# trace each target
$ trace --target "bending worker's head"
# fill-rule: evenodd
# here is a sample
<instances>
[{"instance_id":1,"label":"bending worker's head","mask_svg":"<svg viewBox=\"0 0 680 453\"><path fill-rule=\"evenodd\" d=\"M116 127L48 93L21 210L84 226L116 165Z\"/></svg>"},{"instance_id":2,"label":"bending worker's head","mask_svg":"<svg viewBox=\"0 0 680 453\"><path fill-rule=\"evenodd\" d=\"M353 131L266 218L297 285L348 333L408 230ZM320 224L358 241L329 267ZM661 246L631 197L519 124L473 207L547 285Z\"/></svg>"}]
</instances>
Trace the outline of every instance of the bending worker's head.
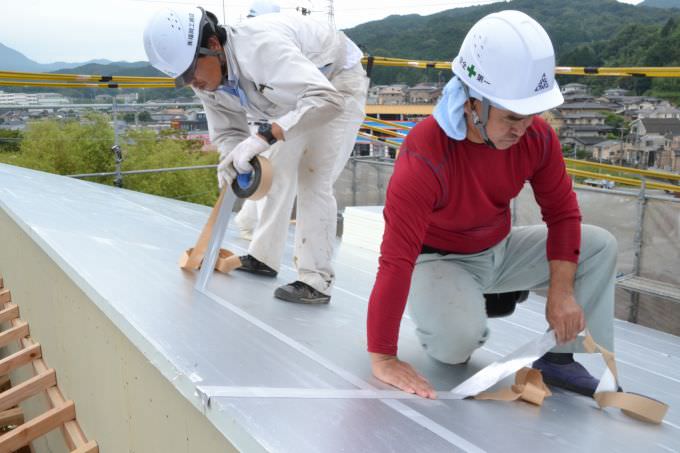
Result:
<instances>
[{"instance_id":1,"label":"bending worker's head","mask_svg":"<svg viewBox=\"0 0 680 453\"><path fill-rule=\"evenodd\" d=\"M505 149L517 143L531 123L534 115L563 104L563 98L554 77L555 59L553 47L549 37L541 25L523 12L507 10L485 16L472 27L465 38L458 55L452 63L453 71L463 84L467 100L464 107L468 126L468 138L486 143L499 149Z\"/></svg>"},{"instance_id":2,"label":"bending worker's head","mask_svg":"<svg viewBox=\"0 0 680 453\"><path fill-rule=\"evenodd\" d=\"M221 84L226 72L226 59L223 47L226 41L226 31L219 25L215 15L198 7L175 7L161 9L148 21L144 34L144 46L151 65L169 76L174 78L177 86L192 85L197 88L213 91Z\"/></svg>"}]
</instances>

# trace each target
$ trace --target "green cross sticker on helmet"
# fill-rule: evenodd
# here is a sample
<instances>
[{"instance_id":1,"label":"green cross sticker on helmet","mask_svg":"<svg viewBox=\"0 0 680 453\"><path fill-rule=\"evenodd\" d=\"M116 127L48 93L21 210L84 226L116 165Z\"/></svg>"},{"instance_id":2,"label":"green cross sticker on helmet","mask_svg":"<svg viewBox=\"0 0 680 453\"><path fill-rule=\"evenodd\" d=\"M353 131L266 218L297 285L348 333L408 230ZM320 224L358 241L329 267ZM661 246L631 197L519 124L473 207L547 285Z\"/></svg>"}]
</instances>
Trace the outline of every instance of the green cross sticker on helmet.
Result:
<instances>
[{"instance_id":1,"label":"green cross sticker on helmet","mask_svg":"<svg viewBox=\"0 0 680 453\"><path fill-rule=\"evenodd\" d=\"M470 65L467 70L469 78L472 78L477 74L475 70L475 66L474 65Z\"/></svg>"},{"instance_id":2,"label":"green cross sticker on helmet","mask_svg":"<svg viewBox=\"0 0 680 453\"><path fill-rule=\"evenodd\" d=\"M555 54L550 38L541 25L525 13L512 10L505 10L485 16L470 28L452 65L453 72L473 92L493 105L513 112L520 115L531 115L551 109L563 103L563 98L558 85L555 80Z\"/></svg>"}]
</instances>

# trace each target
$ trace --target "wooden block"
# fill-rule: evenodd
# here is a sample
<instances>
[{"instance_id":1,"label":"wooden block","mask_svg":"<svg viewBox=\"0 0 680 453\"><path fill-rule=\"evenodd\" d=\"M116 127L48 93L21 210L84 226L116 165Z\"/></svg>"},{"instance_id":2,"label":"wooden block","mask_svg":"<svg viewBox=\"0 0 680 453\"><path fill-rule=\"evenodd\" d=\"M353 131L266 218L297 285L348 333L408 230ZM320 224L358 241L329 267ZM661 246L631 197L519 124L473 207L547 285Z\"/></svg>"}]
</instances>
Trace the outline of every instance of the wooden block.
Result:
<instances>
[{"instance_id":1,"label":"wooden block","mask_svg":"<svg viewBox=\"0 0 680 453\"><path fill-rule=\"evenodd\" d=\"M16 407L0 412L0 427L4 427L10 425L20 425L24 423L24 419L23 412L20 407Z\"/></svg>"},{"instance_id":2,"label":"wooden block","mask_svg":"<svg viewBox=\"0 0 680 453\"><path fill-rule=\"evenodd\" d=\"M0 360L0 375L4 375L9 373L15 369L27 364L36 359L41 357L41 346L37 343L20 350L15 353Z\"/></svg>"},{"instance_id":3,"label":"wooden block","mask_svg":"<svg viewBox=\"0 0 680 453\"><path fill-rule=\"evenodd\" d=\"M86 444L79 447L74 450L71 451L71 453L99 453L98 445L95 441L91 441Z\"/></svg>"},{"instance_id":4,"label":"wooden block","mask_svg":"<svg viewBox=\"0 0 680 453\"><path fill-rule=\"evenodd\" d=\"M11 293L9 289L0 289L0 304L3 304L10 303L12 299L11 298Z\"/></svg>"},{"instance_id":5,"label":"wooden block","mask_svg":"<svg viewBox=\"0 0 680 453\"><path fill-rule=\"evenodd\" d=\"M3 310L0 310L0 323L3 323L11 321L19 317L19 309L17 305L9 303L11 304L7 304Z\"/></svg>"},{"instance_id":6,"label":"wooden block","mask_svg":"<svg viewBox=\"0 0 680 453\"><path fill-rule=\"evenodd\" d=\"M17 321L19 322L14 323L14 327L5 331L0 334L0 347L6 346L12 342L19 340L29 335L29 327L27 323L22 321Z\"/></svg>"},{"instance_id":7,"label":"wooden block","mask_svg":"<svg viewBox=\"0 0 680 453\"><path fill-rule=\"evenodd\" d=\"M9 375L3 375L1 376L0 377L0 392L2 392L11 387L11 383Z\"/></svg>"},{"instance_id":8,"label":"wooden block","mask_svg":"<svg viewBox=\"0 0 680 453\"><path fill-rule=\"evenodd\" d=\"M56 373L53 368L46 372L35 376L5 391L0 394L0 411L8 409L33 396L47 389L56 385Z\"/></svg>"},{"instance_id":9,"label":"wooden block","mask_svg":"<svg viewBox=\"0 0 680 453\"><path fill-rule=\"evenodd\" d=\"M31 442L41 436L57 428L66 422L75 419L75 406L72 401L68 401L63 405L52 409L19 426L13 430L0 436L0 452L11 452L29 444Z\"/></svg>"},{"instance_id":10,"label":"wooden block","mask_svg":"<svg viewBox=\"0 0 680 453\"><path fill-rule=\"evenodd\" d=\"M81 429L77 421L76 420L65 423L62 428L62 432L65 438L68 448L76 448L76 446L85 444L88 442L87 438ZM64 400L62 395L61 400L63 405ZM53 388L58 390L58 386ZM52 405L57 407L57 404Z\"/></svg>"}]
</instances>

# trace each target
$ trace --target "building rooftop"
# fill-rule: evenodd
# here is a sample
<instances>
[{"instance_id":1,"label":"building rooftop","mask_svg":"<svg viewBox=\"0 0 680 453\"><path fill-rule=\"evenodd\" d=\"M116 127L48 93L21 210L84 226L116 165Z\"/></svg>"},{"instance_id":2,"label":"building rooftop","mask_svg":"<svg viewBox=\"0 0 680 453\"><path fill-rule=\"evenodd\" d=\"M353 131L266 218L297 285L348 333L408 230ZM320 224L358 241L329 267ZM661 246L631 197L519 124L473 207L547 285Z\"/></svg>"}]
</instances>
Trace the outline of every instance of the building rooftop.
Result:
<instances>
[{"instance_id":1,"label":"building rooftop","mask_svg":"<svg viewBox=\"0 0 680 453\"><path fill-rule=\"evenodd\" d=\"M565 103L557 107L557 109L562 110L615 110L618 106L611 103L589 102L572 102L570 103Z\"/></svg>"},{"instance_id":2,"label":"building rooftop","mask_svg":"<svg viewBox=\"0 0 680 453\"><path fill-rule=\"evenodd\" d=\"M365 320L367 301L376 271L377 255L363 248L341 243L335 261L337 280L331 305L310 307L278 301L271 295L277 286L295 279L294 269L284 265L277 279L267 279L244 273L214 274L205 294L193 291L194 275L178 269L177 259L196 239L210 212L206 207L0 164L0 207L65 274L158 370L161 377L187 400L239 450L287 452L410 452L495 451L522 452L528 450L562 452L605 450L623 452L680 450L680 338L622 321L615 321L618 367L623 387L667 402L671 407L662 426L653 426L628 418L616 410L598 411L593 400L557 389L541 408L526 403L464 400L381 399L234 397L214 397L209 407L197 391L198 385L317 389L331 392L344 389L388 389L372 377L366 350ZM406 315L401 325L400 356L421 371L440 392L447 391L478 370L542 334L546 330L544 299L534 294L510 317L489 320L492 333L487 345L475 352L467 366L446 366L428 359L416 338L412 321ZM223 246L238 254L245 253L247 245L231 224ZM601 358L585 354L581 359L596 375L605 369ZM288 239L286 262L291 262L292 236Z\"/></svg>"},{"instance_id":3,"label":"building rooftop","mask_svg":"<svg viewBox=\"0 0 680 453\"><path fill-rule=\"evenodd\" d=\"M641 121L647 133L665 134L670 133L673 135L680 135L680 119L674 118L642 118L638 121Z\"/></svg>"}]
</instances>

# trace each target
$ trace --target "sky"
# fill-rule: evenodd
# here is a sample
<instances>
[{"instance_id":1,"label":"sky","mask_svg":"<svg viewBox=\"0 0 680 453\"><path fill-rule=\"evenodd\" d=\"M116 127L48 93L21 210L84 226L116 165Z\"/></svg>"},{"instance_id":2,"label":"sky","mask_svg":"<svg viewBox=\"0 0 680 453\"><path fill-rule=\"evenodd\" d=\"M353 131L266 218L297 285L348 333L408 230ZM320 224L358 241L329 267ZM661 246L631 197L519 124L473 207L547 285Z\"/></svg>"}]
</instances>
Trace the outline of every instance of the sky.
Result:
<instances>
[{"instance_id":1,"label":"sky","mask_svg":"<svg viewBox=\"0 0 680 453\"><path fill-rule=\"evenodd\" d=\"M250 0L205 0L201 2L189 0L112 0L105 2L90 0L0 0L0 43L20 52L29 58L40 63L49 63L57 61L78 62L101 58L116 61L124 60L131 61L146 60L142 43L142 34L147 19L157 10L164 6L183 5L201 6L217 14L221 22L225 16L227 24L235 24L244 18L249 8ZM491 0L334 0L335 21L338 28L349 28L362 23L383 18L395 14L414 14L427 15L451 8L493 3ZM320 20L327 20L330 0L279 0L283 12L293 14L297 5L312 5L312 16ZM642 0L619 0L625 3L637 4Z\"/></svg>"}]
</instances>

